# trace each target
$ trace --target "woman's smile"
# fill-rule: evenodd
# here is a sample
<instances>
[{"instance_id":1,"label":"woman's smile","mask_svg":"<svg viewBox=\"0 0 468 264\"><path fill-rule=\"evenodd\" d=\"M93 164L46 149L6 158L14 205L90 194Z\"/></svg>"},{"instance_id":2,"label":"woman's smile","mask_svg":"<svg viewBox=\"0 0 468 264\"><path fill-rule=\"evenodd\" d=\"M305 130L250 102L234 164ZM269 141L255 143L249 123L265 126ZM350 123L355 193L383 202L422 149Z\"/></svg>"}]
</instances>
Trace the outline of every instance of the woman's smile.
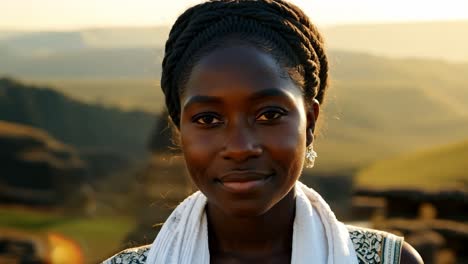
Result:
<instances>
[{"instance_id":1,"label":"woman's smile","mask_svg":"<svg viewBox=\"0 0 468 264\"><path fill-rule=\"evenodd\" d=\"M224 174L218 179L214 180L223 188L227 191L231 193L238 194L253 192L264 186L273 177L274 173L269 172L265 171L243 170L235 170Z\"/></svg>"}]
</instances>

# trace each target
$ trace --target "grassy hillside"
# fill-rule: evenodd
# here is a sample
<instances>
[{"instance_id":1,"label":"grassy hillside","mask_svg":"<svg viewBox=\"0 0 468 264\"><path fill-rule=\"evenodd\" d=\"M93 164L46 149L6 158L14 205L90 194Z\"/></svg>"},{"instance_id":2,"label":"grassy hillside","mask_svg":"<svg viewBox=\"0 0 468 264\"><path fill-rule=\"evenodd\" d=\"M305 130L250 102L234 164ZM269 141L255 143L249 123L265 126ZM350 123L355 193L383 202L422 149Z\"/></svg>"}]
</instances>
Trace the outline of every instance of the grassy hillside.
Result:
<instances>
[{"instance_id":1,"label":"grassy hillside","mask_svg":"<svg viewBox=\"0 0 468 264\"><path fill-rule=\"evenodd\" d=\"M357 175L358 184L362 186L379 187L413 187L435 189L458 186L467 186L468 182L468 139L466 141L404 155L378 162L360 171Z\"/></svg>"},{"instance_id":2,"label":"grassy hillside","mask_svg":"<svg viewBox=\"0 0 468 264\"><path fill-rule=\"evenodd\" d=\"M30 86L10 79L0 78L0 120L24 124L43 129L56 138L68 144L76 146L79 150L88 149L100 149L116 151L124 155L129 155L145 152L148 140L148 136L151 132L156 121L156 115L140 111L129 112L118 109L95 104L88 104L69 98L58 92L46 87Z\"/></svg>"},{"instance_id":3,"label":"grassy hillside","mask_svg":"<svg viewBox=\"0 0 468 264\"><path fill-rule=\"evenodd\" d=\"M468 131L468 64L453 64L435 60L407 59L391 59L363 54L343 52L333 52L331 58L331 84L326 103L322 110L321 123L317 145L319 156L317 163L317 170L333 171L344 167L355 168L376 160L393 156L397 154L448 143L466 138Z\"/></svg>"},{"instance_id":4,"label":"grassy hillside","mask_svg":"<svg viewBox=\"0 0 468 264\"><path fill-rule=\"evenodd\" d=\"M89 78L85 79L73 78L38 78L26 79L25 81L29 83L33 83L40 86L47 86L60 91L66 95L84 102L118 107L125 110L141 110L154 113L161 111L164 106L164 102L163 95L159 86L159 80L147 78L97 78L93 79Z\"/></svg>"},{"instance_id":5,"label":"grassy hillside","mask_svg":"<svg viewBox=\"0 0 468 264\"><path fill-rule=\"evenodd\" d=\"M120 250L122 246L122 241L135 225L132 219L121 217L97 217L93 218L65 216L61 213L15 208L7 207L5 208L0 208L0 229L25 231L30 234L34 234L45 237L52 232L54 234L58 233L76 242L80 246L85 259L85 263L98 263L114 254Z\"/></svg>"},{"instance_id":6,"label":"grassy hillside","mask_svg":"<svg viewBox=\"0 0 468 264\"><path fill-rule=\"evenodd\" d=\"M391 59L380 56L372 56L368 54L332 51L330 56L331 72L333 83L341 83L345 85L351 82L357 85L370 85L376 87L393 86L408 89L416 89L424 91L427 95L449 104L455 107L462 107L464 112L468 107L468 89L466 89L468 82L468 63L450 63L439 60L417 59Z\"/></svg>"}]
</instances>

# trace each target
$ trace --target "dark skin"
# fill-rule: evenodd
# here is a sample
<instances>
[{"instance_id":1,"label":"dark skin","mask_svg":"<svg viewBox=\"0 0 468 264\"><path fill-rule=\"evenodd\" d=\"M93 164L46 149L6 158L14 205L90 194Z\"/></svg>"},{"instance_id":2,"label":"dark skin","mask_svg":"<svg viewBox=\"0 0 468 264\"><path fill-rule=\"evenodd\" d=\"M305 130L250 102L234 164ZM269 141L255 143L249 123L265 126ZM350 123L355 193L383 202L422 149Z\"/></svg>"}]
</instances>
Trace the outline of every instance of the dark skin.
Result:
<instances>
[{"instance_id":1,"label":"dark skin","mask_svg":"<svg viewBox=\"0 0 468 264\"><path fill-rule=\"evenodd\" d=\"M294 185L301 175L306 147L313 142L313 133L319 110L318 102L306 105L301 90L270 55L250 46L241 45L214 50L202 58L193 68L181 95L181 116L180 127L181 145L189 172L195 184L208 198L207 209L209 244L211 263L290 263L292 248L293 225L295 212L295 200ZM405 244L402 254L402 263L423 263L416 261L409 245Z\"/></svg>"}]
</instances>

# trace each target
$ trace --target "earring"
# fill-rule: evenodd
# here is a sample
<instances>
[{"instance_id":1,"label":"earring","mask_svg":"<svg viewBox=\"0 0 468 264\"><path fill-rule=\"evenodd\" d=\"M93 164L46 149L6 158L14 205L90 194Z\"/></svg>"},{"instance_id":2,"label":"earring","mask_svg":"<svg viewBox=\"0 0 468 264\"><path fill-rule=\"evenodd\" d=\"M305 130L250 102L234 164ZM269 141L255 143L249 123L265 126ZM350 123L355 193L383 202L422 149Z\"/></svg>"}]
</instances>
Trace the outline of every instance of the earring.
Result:
<instances>
[{"instance_id":1,"label":"earring","mask_svg":"<svg viewBox=\"0 0 468 264\"><path fill-rule=\"evenodd\" d=\"M312 144L311 144L307 147L305 157L305 168L311 168L314 166L315 158L317 157L317 153L314 150Z\"/></svg>"}]
</instances>

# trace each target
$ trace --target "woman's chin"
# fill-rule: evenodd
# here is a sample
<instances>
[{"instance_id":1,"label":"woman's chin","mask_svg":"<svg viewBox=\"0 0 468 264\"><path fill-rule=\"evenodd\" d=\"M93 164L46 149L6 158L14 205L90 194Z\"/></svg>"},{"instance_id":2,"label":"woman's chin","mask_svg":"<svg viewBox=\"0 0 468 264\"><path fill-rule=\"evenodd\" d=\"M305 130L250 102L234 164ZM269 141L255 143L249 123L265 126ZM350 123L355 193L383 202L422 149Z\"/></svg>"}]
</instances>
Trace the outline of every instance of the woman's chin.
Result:
<instances>
[{"instance_id":1,"label":"woman's chin","mask_svg":"<svg viewBox=\"0 0 468 264\"><path fill-rule=\"evenodd\" d=\"M255 201L243 201L227 205L225 204L218 208L227 216L238 218L244 218L257 217L262 215L266 213L273 207L268 204L262 203Z\"/></svg>"}]
</instances>

